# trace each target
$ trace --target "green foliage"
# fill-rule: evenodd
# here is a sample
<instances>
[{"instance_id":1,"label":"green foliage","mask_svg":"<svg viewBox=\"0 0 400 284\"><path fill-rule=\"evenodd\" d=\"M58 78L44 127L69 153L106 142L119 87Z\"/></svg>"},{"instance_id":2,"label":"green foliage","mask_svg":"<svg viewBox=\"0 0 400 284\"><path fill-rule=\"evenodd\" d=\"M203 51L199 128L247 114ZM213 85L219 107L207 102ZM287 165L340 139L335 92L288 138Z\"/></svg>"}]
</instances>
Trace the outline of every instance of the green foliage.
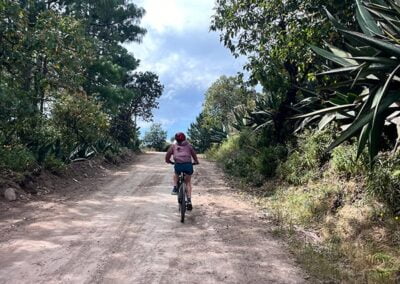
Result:
<instances>
[{"instance_id":1,"label":"green foliage","mask_svg":"<svg viewBox=\"0 0 400 284\"><path fill-rule=\"evenodd\" d=\"M293 67L300 70L299 77L311 67L315 58L308 48L308 44L320 42L324 39L330 41L333 35L331 25L324 20L320 12L324 5L338 13L341 18L351 22L353 0L327 2L320 0L310 0L299 2L295 0L285 1L275 0L266 2L262 0L251 1L239 0L228 1L224 0L217 0L215 10L210 29L221 32L220 39L224 44L236 57L243 55L248 57L248 62L245 67L251 72L251 78L254 83L258 82L268 90L286 92L290 80L282 70L286 69L290 74ZM296 70L290 75L296 75Z\"/></svg>"},{"instance_id":2,"label":"green foliage","mask_svg":"<svg viewBox=\"0 0 400 284\"><path fill-rule=\"evenodd\" d=\"M230 77L222 76L212 84L208 89L205 95L204 108L196 119L196 122L192 123L188 131L188 135L195 148L200 152L207 150L213 143L220 144L230 135L235 133L245 127L243 120L243 114L238 114L240 109L245 113L252 108L257 93L244 85L240 78L236 77Z\"/></svg>"},{"instance_id":3,"label":"green foliage","mask_svg":"<svg viewBox=\"0 0 400 284\"><path fill-rule=\"evenodd\" d=\"M382 154L378 156L377 164L380 166L376 166L371 172L367 182L367 186L369 193L379 198L386 203L389 207L391 209L398 214L400 213L400 153L393 156L389 156L389 154Z\"/></svg>"},{"instance_id":4,"label":"green foliage","mask_svg":"<svg viewBox=\"0 0 400 284\"><path fill-rule=\"evenodd\" d=\"M324 119L331 117L330 121L336 118L338 114L346 119L336 120L339 124L346 126L339 136L329 148L330 150L353 137L358 135L358 154L360 155L367 145L371 163L382 147L382 134L386 129L386 124L392 124L394 119L398 116L398 107L397 103L400 99L398 91L398 75L400 67L399 59L400 53L398 46L400 35L400 23L396 20L400 15L399 5L393 1L372 1L360 0L355 2L357 7L356 17L362 32L357 32L347 29L328 12L328 16L338 31L345 36L347 48L344 50L328 44L330 51L314 47L314 51L336 65L319 75L332 77L334 84L322 88L322 92L327 91L329 95L320 94L326 108L306 115L311 117L320 116ZM348 93L351 89L352 93Z\"/></svg>"},{"instance_id":5,"label":"green foliage","mask_svg":"<svg viewBox=\"0 0 400 284\"><path fill-rule=\"evenodd\" d=\"M255 163L256 167L263 176L267 178L271 178L276 175L276 171L281 161L285 159L287 155L287 150L285 146L281 145L274 146L269 146L261 149L260 153L256 156Z\"/></svg>"},{"instance_id":6,"label":"green foliage","mask_svg":"<svg viewBox=\"0 0 400 284\"><path fill-rule=\"evenodd\" d=\"M296 149L290 154L285 162L281 164L278 171L280 178L292 184L298 185L306 183L311 180L321 176L321 172L320 168L327 159L326 152L326 147L333 141L332 132L328 129L323 131L319 131L311 132L307 131L299 137L299 140Z\"/></svg>"},{"instance_id":7,"label":"green foliage","mask_svg":"<svg viewBox=\"0 0 400 284\"><path fill-rule=\"evenodd\" d=\"M163 87L154 73L148 72L140 72L129 76L128 82L125 86L124 99L119 105L119 109L111 121L111 127L110 131L112 136L123 146L133 149L138 149L139 144L138 135L139 128L136 125L136 121L138 117L145 121L150 121L152 118L152 110L158 107L157 99L162 95ZM134 116L134 122L132 119Z\"/></svg>"},{"instance_id":8,"label":"green foliage","mask_svg":"<svg viewBox=\"0 0 400 284\"><path fill-rule=\"evenodd\" d=\"M360 176L364 176L369 172L368 165L368 158L366 153L364 151L361 155L361 157L357 158L357 144L343 144L335 148L332 152L332 157L330 162L332 170L336 173L347 178Z\"/></svg>"},{"instance_id":9,"label":"green foliage","mask_svg":"<svg viewBox=\"0 0 400 284\"><path fill-rule=\"evenodd\" d=\"M47 170L54 174L60 175L61 174L65 171L66 167L64 162L57 158L54 154L49 154L51 155L47 155L43 163L43 167Z\"/></svg>"},{"instance_id":10,"label":"green foliage","mask_svg":"<svg viewBox=\"0 0 400 284\"><path fill-rule=\"evenodd\" d=\"M254 184L258 184L262 183L262 177L256 170L253 158L249 155L247 151L241 147L243 139L239 135L235 135L230 137L223 143L218 147L212 148L206 155L217 162L227 173L233 176L241 178L250 183Z\"/></svg>"},{"instance_id":11,"label":"green foliage","mask_svg":"<svg viewBox=\"0 0 400 284\"><path fill-rule=\"evenodd\" d=\"M300 187L292 188L280 189L273 195L269 201L270 202L271 210L287 223L299 225L303 225L308 224L313 221L321 221L325 215L330 209L332 204L332 200L339 191L340 189L338 186L330 184L319 184L308 186L305 188Z\"/></svg>"},{"instance_id":12,"label":"green foliage","mask_svg":"<svg viewBox=\"0 0 400 284\"><path fill-rule=\"evenodd\" d=\"M203 112L204 114L204 124L210 128L221 126L227 130L232 123L234 118L232 111L236 107L242 105L247 106L255 97L255 91L244 88L239 79L235 77L230 77L222 76L210 86L205 95L204 108Z\"/></svg>"},{"instance_id":13,"label":"green foliage","mask_svg":"<svg viewBox=\"0 0 400 284\"><path fill-rule=\"evenodd\" d=\"M14 149L24 157L33 156L37 163L44 166L57 169L59 163L78 158L87 158L125 145L137 150L139 146L139 130L136 124L136 117L149 121L152 116L152 109L158 106L157 100L161 95L163 88L155 74L150 72L134 72L140 62L122 44L132 41L140 42L146 31L138 25L145 11L129 1L111 1L61 0L59 1L1 1L0 8L0 149ZM13 169L23 170L31 159L16 160L12 165L11 150L0 157L0 163Z\"/></svg>"},{"instance_id":14,"label":"green foliage","mask_svg":"<svg viewBox=\"0 0 400 284\"><path fill-rule=\"evenodd\" d=\"M160 123L154 123L150 128L148 132L146 132L143 139L143 143L145 147L148 147L154 149L158 151L163 151L165 148L167 136L167 132L166 131L162 129L162 127Z\"/></svg>"},{"instance_id":15,"label":"green foliage","mask_svg":"<svg viewBox=\"0 0 400 284\"><path fill-rule=\"evenodd\" d=\"M190 125L190 126L187 132L188 136L188 138L196 151L196 152L200 153L204 153L205 151L211 147L211 130L207 127L205 126L204 115L205 117L204 112L202 112L196 117L196 121Z\"/></svg>"},{"instance_id":16,"label":"green foliage","mask_svg":"<svg viewBox=\"0 0 400 284\"><path fill-rule=\"evenodd\" d=\"M52 121L59 131L64 153L72 152L77 146L84 145L93 145L101 138L105 136L108 128L108 123L106 115L101 111L101 107L83 94L70 95L66 94L54 104Z\"/></svg>"},{"instance_id":17,"label":"green foliage","mask_svg":"<svg viewBox=\"0 0 400 284\"><path fill-rule=\"evenodd\" d=\"M271 139L283 144L290 138L297 125L288 119L298 113L298 101L304 97L309 98L311 94L298 86L315 86L315 76L310 75L320 69L320 61L309 48L309 44L320 44L324 41L331 42L337 40L337 34L333 29L331 24L323 18L321 12L325 4L350 25L353 18L352 12L353 0L327 2L320 0L309 0L300 2L295 0L284 1L276 0L266 2L261 0L252 1L238 0L217 0L215 7L215 14L212 19L211 29L220 32L220 39L235 57L244 56L248 59L244 69L251 74L247 84L254 85L260 84L263 88L263 94L256 100L256 106L245 111L241 118L246 121L246 125L256 129L267 127L275 130Z\"/></svg>"},{"instance_id":18,"label":"green foliage","mask_svg":"<svg viewBox=\"0 0 400 284\"><path fill-rule=\"evenodd\" d=\"M286 148L280 145L271 145L257 148L260 143L260 136L253 134L251 129L230 137L219 146L215 146L206 152L206 156L214 160L229 174L242 179L245 181L258 186L262 185L266 178L275 176L276 170L281 160L285 158L287 152Z\"/></svg>"},{"instance_id":19,"label":"green foliage","mask_svg":"<svg viewBox=\"0 0 400 284\"><path fill-rule=\"evenodd\" d=\"M32 170L37 165L34 157L32 153L25 147L21 145L9 145L0 147L0 167L7 168L14 171L21 172Z\"/></svg>"}]
</instances>

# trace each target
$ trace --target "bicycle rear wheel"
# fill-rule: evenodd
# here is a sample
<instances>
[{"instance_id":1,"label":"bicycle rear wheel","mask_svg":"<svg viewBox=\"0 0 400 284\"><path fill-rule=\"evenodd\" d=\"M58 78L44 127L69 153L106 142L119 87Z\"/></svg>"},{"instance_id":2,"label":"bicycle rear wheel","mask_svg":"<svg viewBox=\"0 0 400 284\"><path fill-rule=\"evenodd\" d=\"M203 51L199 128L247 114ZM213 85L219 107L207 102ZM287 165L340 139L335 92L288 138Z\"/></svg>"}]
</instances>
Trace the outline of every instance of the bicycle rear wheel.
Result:
<instances>
[{"instance_id":1,"label":"bicycle rear wheel","mask_svg":"<svg viewBox=\"0 0 400 284\"><path fill-rule=\"evenodd\" d=\"M179 198L181 202L179 204L179 208L181 216L181 222L184 223L186 208L186 186L184 182L180 187L179 190Z\"/></svg>"}]
</instances>

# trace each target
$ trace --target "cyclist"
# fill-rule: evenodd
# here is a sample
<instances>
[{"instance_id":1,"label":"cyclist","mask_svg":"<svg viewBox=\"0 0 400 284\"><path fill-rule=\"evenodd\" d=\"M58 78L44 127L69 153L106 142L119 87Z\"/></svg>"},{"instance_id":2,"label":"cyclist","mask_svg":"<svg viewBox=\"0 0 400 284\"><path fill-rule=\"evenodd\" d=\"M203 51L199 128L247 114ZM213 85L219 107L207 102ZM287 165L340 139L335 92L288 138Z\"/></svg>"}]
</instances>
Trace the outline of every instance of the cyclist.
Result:
<instances>
[{"instance_id":1,"label":"cyclist","mask_svg":"<svg viewBox=\"0 0 400 284\"><path fill-rule=\"evenodd\" d=\"M172 163L174 164L175 172L173 177L174 185L173 189L171 194L176 195L178 192L177 184L178 182L178 176L181 172L185 173L185 182L187 186L187 209L192 211L191 194L192 193L191 176L194 173L192 159L193 157L194 164L199 164L197 156L191 144L187 141L184 133L178 132L175 136L176 144L171 145L167 152L165 159L166 163ZM170 161L172 155L174 159L174 163Z\"/></svg>"}]
</instances>

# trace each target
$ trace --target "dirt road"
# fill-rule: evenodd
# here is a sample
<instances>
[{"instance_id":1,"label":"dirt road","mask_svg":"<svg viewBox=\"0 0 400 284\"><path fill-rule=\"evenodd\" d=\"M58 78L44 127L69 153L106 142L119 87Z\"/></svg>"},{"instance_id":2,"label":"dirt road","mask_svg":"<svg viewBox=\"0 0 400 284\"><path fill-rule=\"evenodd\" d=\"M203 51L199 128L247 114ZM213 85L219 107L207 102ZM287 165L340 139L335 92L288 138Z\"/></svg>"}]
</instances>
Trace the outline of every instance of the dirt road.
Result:
<instances>
[{"instance_id":1,"label":"dirt road","mask_svg":"<svg viewBox=\"0 0 400 284\"><path fill-rule=\"evenodd\" d=\"M196 168L194 179L193 211L188 215L185 224L180 224L175 196L170 195L172 167L163 163L163 154L150 153L139 156L134 164L104 177L86 181L85 187L92 190L68 198L64 198L32 202L24 207L25 215L17 214L13 218L0 216L0 283L280 283L305 283L304 276L279 242L268 233L268 222L259 218L258 213L246 202L239 199L224 183L214 165L206 161ZM20 220L17 216L26 216Z\"/></svg>"}]
</instances>

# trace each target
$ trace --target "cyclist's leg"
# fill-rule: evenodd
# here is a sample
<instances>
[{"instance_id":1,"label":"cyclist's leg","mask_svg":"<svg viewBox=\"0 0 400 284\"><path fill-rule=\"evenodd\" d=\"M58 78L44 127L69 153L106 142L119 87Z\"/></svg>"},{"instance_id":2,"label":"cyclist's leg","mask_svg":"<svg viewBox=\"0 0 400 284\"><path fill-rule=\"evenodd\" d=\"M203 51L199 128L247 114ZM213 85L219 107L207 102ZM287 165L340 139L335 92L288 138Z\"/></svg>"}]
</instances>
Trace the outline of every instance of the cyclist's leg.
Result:
<instances>
[{"instance_id":1,"label":"cyclist's leg","mask_svg":"<svg viewBox=\"0 0 400 284\"><path fill-rule=\"evenodd\" d=\"M187 197L190 198L191 198L192 188L191 179L191 175L186 174L185 177L185 183L187 186Z\"/></svg>"},{"instance_id":2,"label":"cyclist's leg","mask_svg":"<svg viewBox=\"0 0 400 284\"><path fill-rule=\"evenodd\" d=\"M185 182L187 190L187 208L190 212L193 208L191 198L192 192L191 177L192 176L188 174L186 175L185 176Z\"/></svg>"},{"instance_id":3,"label":"cyclist's leg","mask_svg":"<svg viewBox=\"0 0 400 284\"><path fill-rule=\"evenodd\" d=\"M171 192L172 195L176 195L178 192L178 187L177 189L178 181L178 174L176 170L175 171L173 177L173 182L174 186Z\"/></svg>"},{"instance_id":4,"label":"cyclist's leg","mask_svg":"<svg viewBox=\"0 0 400 284\"><path fill-rule=\"evenodd\" d=\"M178 182L178 174L175 172L173 176L173 179L174 187L176 187Z\"/></svg>"}]
</instances>

